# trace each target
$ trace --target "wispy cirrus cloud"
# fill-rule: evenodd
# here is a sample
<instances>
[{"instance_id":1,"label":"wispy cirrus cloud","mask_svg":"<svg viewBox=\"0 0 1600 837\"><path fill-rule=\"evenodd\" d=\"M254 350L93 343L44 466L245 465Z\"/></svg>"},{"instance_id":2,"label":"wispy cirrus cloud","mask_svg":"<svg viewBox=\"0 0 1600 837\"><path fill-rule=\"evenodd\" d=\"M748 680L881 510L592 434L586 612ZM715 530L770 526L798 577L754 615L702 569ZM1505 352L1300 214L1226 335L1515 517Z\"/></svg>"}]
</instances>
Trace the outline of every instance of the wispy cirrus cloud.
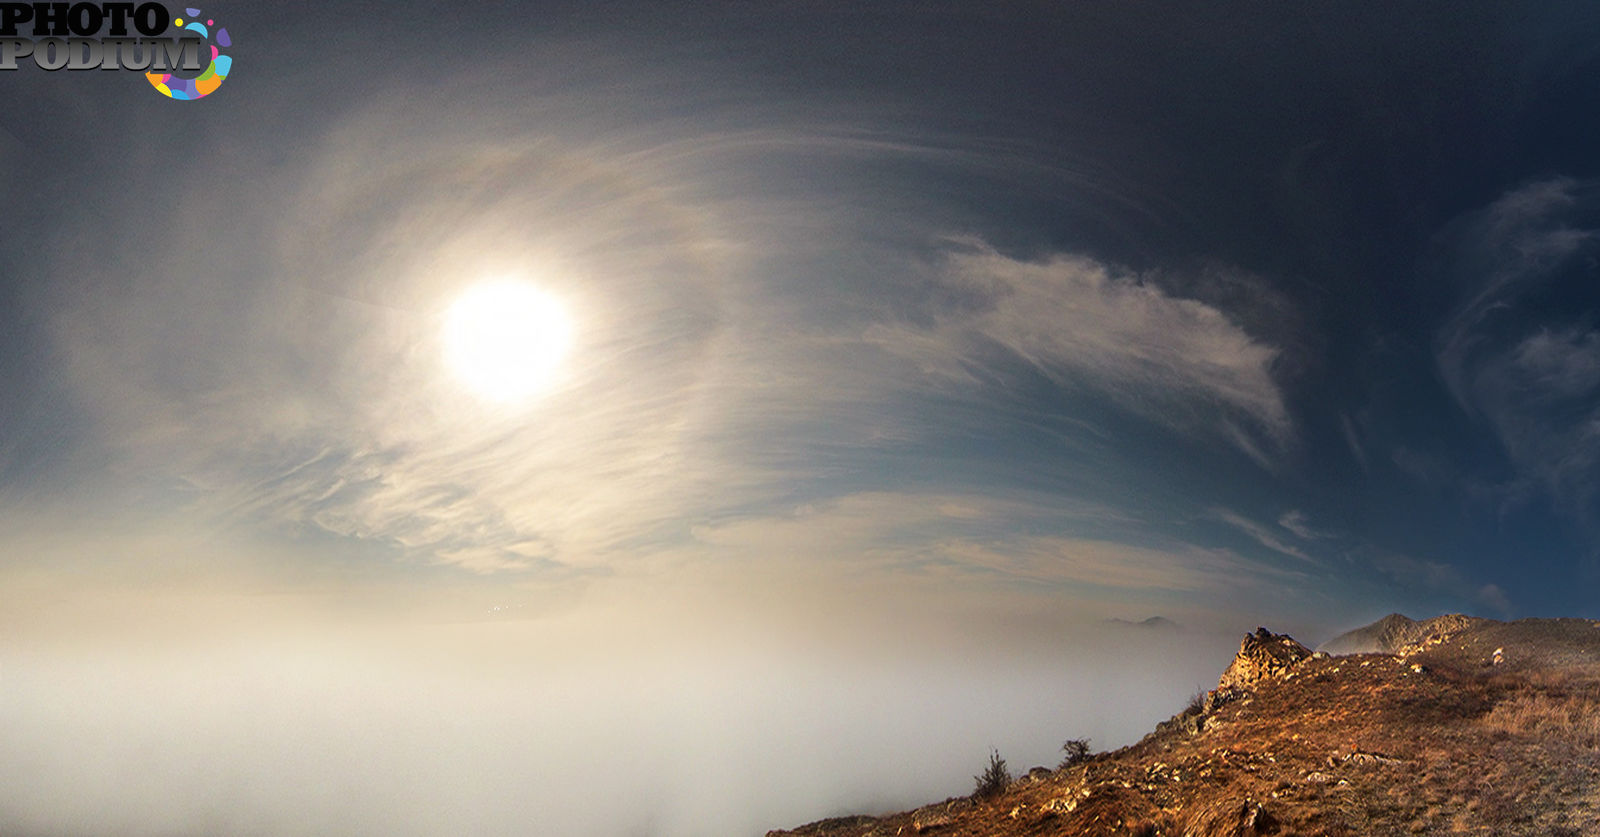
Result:
<instances>
[{"instance_id":1,"label":"wispy cirrus cloud","mask_svg":"<svg viewBox=\"0 0 1600 837\"><path fill-rule=\"evenodd\" d=\"M724 554L751 555L859 579L920 581L960 580L965 589L1001 589L1015 584L1056 589L1071 597L1110 601L1161 594L1193 594L1193 602L1218 603L1242 589L1288 593L1305 579L1301 573L1224 550L1142 532L1138 543L1075 532L1108 522L1125 527L1130 537L1145 525L1121 512L1101 505L1037 498L868 492L808 504L783 515L758 514L697 526L687 553L696 561Z\"/></svg>"},{"instance_id":2,"label":"wispy cirrus cloud","mask_svg":"<svg viewBox=\"0 0 1600 837\"><path fill-rule=\"evenodd\" d=\"M1327 534L1311 527L1306 514L1299 510L1290 510L1281 515L1277 522L1280 527L1294 534L1304 540L1315 540L1327 537Z\"/></svg>"},{"instance_id":3,"label":"wispy cirrus cloud","mask_svg":"<svg viewBox=\"0 0 1600 837\"><path fill-rule=\"evenodd\" d=\"M941 306L923 323L878 324L866 332L870 341L915 363L925 374L947 381L971 384L1013 362L1023 363L1057 383L1106 396L1124 409L1182 432L1220 436L1265 464L1293 437L1293 422L1273 370L1281 350L1250 335L1224 309L1169 293L1147 278L1081 256L1060 254L1037 260L1014 259L973 241L967 248L951 253L940 270Z\"/></svg>"},{"instance_id":4,"label":"wispy cirrus cloud","mask_svg":"<svg viewBox=\"0 0 1600 837\"><path fill-rule=\"evenodd\" d=\"M334 121L307 141L297 177L279 177L247 198L225 190L186 195L173 223L197 231L206 217L231 216L257 233L247 241L207 242L179 233L139 256L137 276L125 277L67 253L48 269L62 277L53 331L68 380L87 406L115 466L214 518L323 533L384 546L412 561L448 563L475 571L607 566L618 551L734 494L747 503L763 496L754 473L718 453L717 413L705 410L709 389L726 378L711 348L720 335L727 276L716 256L726 243L704 205L667 192L672 173L627 153L533 131L500 140L411 131L402 110L391 101ZM442 362L441 317L453 297L484 278L524 276L563 301L579 325L575 345L556 383L531 404L509 409L477 399ZM238 275L217 282L217 263Z\"/></svg>"},{"instance_id":5,"label":"wispy cirrus cloud","mask_svg":"<svg viewBox=\"0 0 1600 837\"><path fill-rule=\"evenodd\" d=\"M1541 486L1562 514L1585 532L1593 547L1600 548L1600 529L1592 523L1600 496L1600 409L1595 406L1600 389L1600 335L1586 314L1561 301L1575 284L1591 282L1584 256L1600 245L1600 223L1595 184L1562 177L1531 183L1510 191L1489 206L1463 220L1451 241L1462 294L1460 303L1436 336L1436 361L1443 377L1461 407L1488 422L1521 479Z\"/></svg>"},{"instance_id":6,"label":"wispy cirrus cloud","mask_svg":"<svg viewBox=\"0 0 1600 837\"><path fill-rule=\"evenodd\" d=\"M1474 369L1474 405L1490 420L1512 460L1530 477L1542 485L1573 518L1586 523L1600 495L1600 482L1594 477L1600 467L1600 407L1595 406L1600 392L1600 332L1576 327L1555 330L1539 330L1495 355L1485 357Z\"/></svg>"},{"instance_id":7,"label":"wispy cirrus cloud","mask_svg":"<svg viewBox=\"0 0 1600 837\"><path fill-rule=\"evenodd\" d=\"M1356 424L1347 413L1341 413L1339 417L1340 421L1340 431L1348 449L1363 472L1370 473L1370 464L1365 446L1362 442Z\"/></svg>"},{"instance_id":8,"label":"wispy cirrus cloud","mask_svg":"<svg viewBox=\"0 0 1600 837\"><path fill-rule=\"evenodd\" d=\"M1450 263L1463 292L1451 315L1435 336L1437 363L1453 394L1464 407L1473 407L1472 381L1473 365L1480 353L1493 350L1504 329L1518 325L1511 315L1515 307L1552 278L1555 272L1597 240L1596 230L1576 228L1569 223L1568 214L1581 207L1588 186L1570 178L1562 177L1530 183L1505 193L1493 203L1459 222L1452 238L1455 249Z\"/></svg>"},{"instance_id":9,"label":"wispy cirrus cloud","mask_svg":"<svg viewBox=\"0 0 1600 837\"><path fill-rule=\"evenodd\" d=\"M1261 545L1277 553L1309 563L1315 564L1320 563L1303 550L1284 541L1280 535L1270 530L1264 525L1224 508L1218 507L1211 510L1212 516L1247 535ZM1291 518L1291 523L1297 522Z\"/></svg>"},{"instance_id":10,"label":"wispy cirrus cloud","mask_svg":"<svg viewBox=\"0 0 1600 837\"><path fill-rule=\"evenodd\" d=\"M1272 370L1281 351L1242 328L1224 309L1080 256L1021 262L969 241L952 243L939 212L898 218L887 233L945 243L934 265L872 242L885 214L868 209L907 200L896 188L850 183L850 168L885 156L978 171L994 161L987 148L897 141L891 131L823 131L760 107L736 106L694 127L675 122L604 134L581 118L587 99L550 95L533 112L502 110L503 136L462 127L416 132L413 99L395 94L306 132L294 177L263 178L273 189L175 194L172 237L129 256L137 275L124 276L70 250L45 268L62 279L53 331L71 388L81 397L116 468L216 518L376 543L412 560L486 572L528 570L610 572L702 521L845 490L820 484L839 477L915 492L891 467L871 474L860 453L914 450L1019 418L986 402L963 417L928 409L926 379L907 381L908 357L945 384L1022 360L1057 384L1188 434L1229 443L1268 464L1293 437L1293 424ZM476 401L442 368L438 326L451 298L481 277L524 274L567 303L579 325L569 364L555 386L526 411L502 411ZM824 256L898 271L889 287L860 278L827 285ZM228 216L257 231L249 241L203 242L204 219ZM1049 428L1065 450L1104 430L1067 417ZM968 477L939 450L923 456L928 478L960 485ZM1203 282L1215 295L1241 298L1242 287L1216 274ZM1075 463L1087 484L1104 464ZM785 179L819 189L812 200Z\"/></svg>"}]
</instances>

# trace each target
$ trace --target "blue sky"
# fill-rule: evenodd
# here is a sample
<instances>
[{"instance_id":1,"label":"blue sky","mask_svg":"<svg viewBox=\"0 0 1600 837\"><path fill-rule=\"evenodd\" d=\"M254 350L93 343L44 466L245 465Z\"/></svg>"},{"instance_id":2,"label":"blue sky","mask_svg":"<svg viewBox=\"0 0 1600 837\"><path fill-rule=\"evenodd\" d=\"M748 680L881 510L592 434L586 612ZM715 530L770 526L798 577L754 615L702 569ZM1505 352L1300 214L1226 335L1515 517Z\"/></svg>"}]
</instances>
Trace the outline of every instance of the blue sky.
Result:
<instances>
[{"instance_id":1,"label":"blue sky","mask_svg":"<svg viewBox=\"0 0 1600 837\"><path fill-rule=\"evenodd\" d=\"M1595 13L1584 4L841 4L480 4L328 4L208 9L235 35L235 73L206 101L168 102L131 74L18 71L0 78L0 253L0 553L14 649L66 645L92 655L133 622L180 662L171 597L219 618L247 649L286 625L344 625L352 612L402 633L426 624L502 625L492 644L554 646L546 623L633 626L679 651L731 630L769 638L738 653L771 662L801 644L815 663L930 653L961 683L960 637L1016 637L1031 661L1084 652L1102 620L1162 614L1221 639L1264 622L1316 641L1389 612L1600 617L1600 341L1595 270L1600 214ZM494 276L526 281L565 301L575 334L557 381L535 398L508 405L475 394L442 363L441 330L453 299ZM1155 700L1105 737L1130 736L1188 687L1186 670ZM609 659L625 641L598 630L589 654ZM900 801L951 792L930 777ZM295 604L231 609L232 597ZM350 638L363 665L383 655Z\"/></svg>"}]
</instances>

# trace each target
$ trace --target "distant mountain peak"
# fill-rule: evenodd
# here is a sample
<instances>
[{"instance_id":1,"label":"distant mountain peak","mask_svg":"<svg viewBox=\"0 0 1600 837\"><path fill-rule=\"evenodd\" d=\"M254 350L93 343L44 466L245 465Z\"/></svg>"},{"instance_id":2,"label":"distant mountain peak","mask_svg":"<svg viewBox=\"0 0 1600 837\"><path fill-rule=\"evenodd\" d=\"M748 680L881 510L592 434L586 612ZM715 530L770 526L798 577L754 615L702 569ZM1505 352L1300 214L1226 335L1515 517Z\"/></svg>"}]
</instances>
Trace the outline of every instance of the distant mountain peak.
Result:
<instances>
[{"instance_id":1,"label":"distant mountain peak","mask_svg":"<svg viewBox=\"0 0 1600 837\"><path fill-rule=\"evenodd\" d=\"M1155 615L1139 621L1134 621L1118 618L1107 619L1108 623L1124 627L1154 630L1175 630L1181 627L1179 624L1163 616Z\"/></svg>"},{"instance_id":2,"label":"distant mountain peak","mask_svg":"<svg viewBox=\"0 0 1600 837\"><path fill-rule=\"evenodd\" d=\"M1400 613L1392 613L1372 623L1337 636L1318 646L1317 650L1331 654L1394 653L1406 646L1420 643L1431 637L1453 632L1478 624L1487 624L1495 621L1459 614L1447 614L1421 621L1415 621Z\"/></svg>"}]
</instances>

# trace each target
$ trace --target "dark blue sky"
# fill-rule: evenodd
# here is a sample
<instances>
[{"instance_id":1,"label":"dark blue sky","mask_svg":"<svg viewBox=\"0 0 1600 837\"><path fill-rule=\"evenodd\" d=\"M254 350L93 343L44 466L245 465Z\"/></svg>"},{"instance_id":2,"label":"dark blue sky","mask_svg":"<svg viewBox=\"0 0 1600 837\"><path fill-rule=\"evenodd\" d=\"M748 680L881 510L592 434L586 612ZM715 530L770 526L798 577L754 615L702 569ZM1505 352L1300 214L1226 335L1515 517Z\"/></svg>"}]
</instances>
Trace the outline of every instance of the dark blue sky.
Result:
<instances>
[{"instance_id":1,"label":"dark blue sky","mask_svg":"<svg viewBox=\"0 0 1600 837\"><path fill-rule=\"evenodd\" d=\"M1600 616L1600 12L1590 3L813 3L275 4L207 9L234 34L234 74L207 100L174 103L129 72L0 74L0 486L12 598L109 579L138 591L183 584L369 595L407 613L605 613L645 591L672 591L704 620L747 609L816 614L933 647L874 611L919 615L955 631L1156 614L1230 632L1268 622L1316 638L1390 612ZM454 301L491 278L521 281L562 302L575 336L551 384L516 404L487 398L446 362Z\"/></svg>"}]
</instances>

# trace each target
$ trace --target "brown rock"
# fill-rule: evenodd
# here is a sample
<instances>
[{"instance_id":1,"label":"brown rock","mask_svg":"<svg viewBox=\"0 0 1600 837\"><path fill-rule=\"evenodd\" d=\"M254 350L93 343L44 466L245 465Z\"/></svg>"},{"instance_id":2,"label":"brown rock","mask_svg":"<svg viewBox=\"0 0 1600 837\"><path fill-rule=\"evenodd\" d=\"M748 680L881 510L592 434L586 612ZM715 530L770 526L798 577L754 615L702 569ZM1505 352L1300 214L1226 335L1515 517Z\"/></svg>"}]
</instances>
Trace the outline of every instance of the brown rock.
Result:
<instances>
[{"instance_id":1,"label":"brown rock","mask_svg":"<svg viewBox=\"0 0 1600 837\"><path fill-rule=\"evenodd\" d=\"M1257 632L1246 635L1235 658L1219 680L1219 691L1248 690L1263 680L1286 677L1299 664L1313 655L1310 650L1289 636L1274 634L1264 628L1258 628Z\"/></svg>"}]
</instances>

